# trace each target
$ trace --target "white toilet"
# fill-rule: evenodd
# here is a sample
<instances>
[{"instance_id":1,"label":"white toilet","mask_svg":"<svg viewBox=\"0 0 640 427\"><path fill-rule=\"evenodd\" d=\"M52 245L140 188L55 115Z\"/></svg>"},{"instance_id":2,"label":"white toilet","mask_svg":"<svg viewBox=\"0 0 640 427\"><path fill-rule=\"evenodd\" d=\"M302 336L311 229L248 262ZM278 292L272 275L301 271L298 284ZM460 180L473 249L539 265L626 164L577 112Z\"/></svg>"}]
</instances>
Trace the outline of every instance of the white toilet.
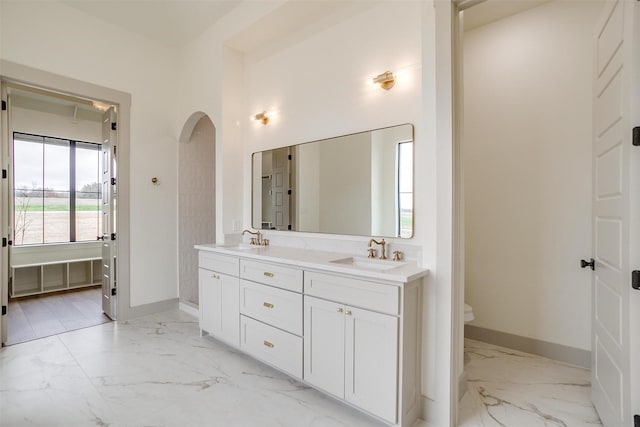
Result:
<instances>
[{"instance_id":1,"label":"white toilet","mask_svg":"<svg viewBox=\"0 0 640 427\"><path fill-rule=\"evenodd\" d=\"M475 318L472 307L469 305L465 303L464 306L464 320L465 324L470 322L474 320Z\"/></svg>"}]
</instances>

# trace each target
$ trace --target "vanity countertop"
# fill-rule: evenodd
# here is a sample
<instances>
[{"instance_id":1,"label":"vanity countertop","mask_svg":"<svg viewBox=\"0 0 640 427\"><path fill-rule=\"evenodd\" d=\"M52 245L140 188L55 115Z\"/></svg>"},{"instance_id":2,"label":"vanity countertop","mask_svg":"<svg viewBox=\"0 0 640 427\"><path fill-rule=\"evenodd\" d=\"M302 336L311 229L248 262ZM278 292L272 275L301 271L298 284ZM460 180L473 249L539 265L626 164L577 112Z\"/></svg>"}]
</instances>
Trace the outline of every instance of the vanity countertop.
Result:
<instances>
[{"instance_id":1,"label":"vanity countertop","mask_svg":"<svg viewBox=\"0 0 640 427\"><path fill-rule=\"evenodd\" d=\"M245 244L230 246L211 244L195 245L195 249L263 261L282 263L302 268L322 270L391 282L397 285L410 282L428 274L430 270L419 267L414 261L396 261L372 259L340 253L281 246L250 246Z\"/></svg>"}]
</instances>

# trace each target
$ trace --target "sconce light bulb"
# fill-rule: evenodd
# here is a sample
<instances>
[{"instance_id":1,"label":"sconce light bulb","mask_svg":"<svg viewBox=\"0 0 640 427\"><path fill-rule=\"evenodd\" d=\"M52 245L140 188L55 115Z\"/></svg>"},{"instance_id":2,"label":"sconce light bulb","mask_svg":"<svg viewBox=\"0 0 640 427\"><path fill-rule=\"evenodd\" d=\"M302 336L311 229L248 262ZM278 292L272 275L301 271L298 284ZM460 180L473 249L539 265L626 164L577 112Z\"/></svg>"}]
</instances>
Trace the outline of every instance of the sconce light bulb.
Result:
<instances>
[{"instance_id":1,"label":"sconce light bulb","mask_svg":"<svg viewBox=\"0 0 640 427\"><path fill-rule=\"evenodd\" d=\"M386 90L388 90L392 88L395 84L395 77L391 71L387 71L384 73L380 74L374 78L373 77L373 82L377 84L382 88Z\"/></svg>"},{"instance_id":2,"label":"sconce light bulb","mask_svg":"<svg viewBox=\"0 0 640 427\"><path fill-rule=\"evenodd\" d=\"M259 121L264 125L265 125L269 122L269 118L265 110L264 112L259 113L254 116L254 120Z\"/></svg>"}]
</instances>

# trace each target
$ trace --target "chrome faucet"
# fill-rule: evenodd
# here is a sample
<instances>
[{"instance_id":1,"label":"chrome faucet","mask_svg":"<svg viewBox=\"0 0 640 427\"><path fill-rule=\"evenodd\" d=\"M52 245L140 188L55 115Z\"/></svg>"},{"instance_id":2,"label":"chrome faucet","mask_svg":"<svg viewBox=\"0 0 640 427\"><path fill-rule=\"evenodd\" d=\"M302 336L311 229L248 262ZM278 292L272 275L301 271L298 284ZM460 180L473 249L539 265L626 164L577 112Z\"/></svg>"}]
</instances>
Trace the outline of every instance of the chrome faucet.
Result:
<instances>
[{"instance_id":1,"label":"chrome faucet","mask_svg":"<svg viewBox=\"0 0 640 427\"><path fill-rule=\"evenodd\" d=\"M378 241L372 238L369 242L367 247L371 250L372 248L372 244L374 243L381 246L381 254L379 259L383 260L387 259L385 252L385 247L386 243L384 239L381 239L381 241ZM370 255L373 252L369 251Z\"/></svg>"},{"instance_id":2,"label":"chrome faucet","mask_svg":"<svg viewBox=\"0 0 640 427\"><path fill-rule=\"evenodd\" d=\"M243 236L248 233L257 237L251 237L249 243L250 245L267 246L269 243L268 239L263 238L262 234L259 230L255 232L245 229L242 233Z\"/></svg>"}]
</instances>

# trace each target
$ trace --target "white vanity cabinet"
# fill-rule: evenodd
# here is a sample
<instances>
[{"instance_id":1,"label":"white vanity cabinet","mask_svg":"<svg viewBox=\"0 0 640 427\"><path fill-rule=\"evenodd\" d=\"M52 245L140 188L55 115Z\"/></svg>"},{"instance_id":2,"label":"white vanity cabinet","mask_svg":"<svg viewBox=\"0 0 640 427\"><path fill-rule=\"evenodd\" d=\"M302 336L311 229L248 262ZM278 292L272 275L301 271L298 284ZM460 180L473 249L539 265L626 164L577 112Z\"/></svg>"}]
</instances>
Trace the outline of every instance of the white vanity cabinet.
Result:
<instances>
[{"instance_id":1,"label":"white vanity cabinet","mask_svg":"<svg viewBox=\"0 0 640 427\"><path fill-rule=\"evenodd\" d=\"M304 317L305 333L305 380L312 384L378 416L391 423L397 422L399 322L398 315L397 286L383 284L321 273L309 272L305 277ZM392 314L380 313L367 308L382 309L390 310ZM321 299L308 294L317 294L327 299ZM380 294L386 298L380 299Z\"/></svg>"},{"instance_id":2,"label":"white vanity cabinet","mask_svg":"<svg viewBox=\"0 0 640 427\"><path fill-rule=\"evenodd\" d=\"M200 329L219 339L237 347L239 343L239 333L240 329L239 320L239 258L209 253L201 251L199 255L199 301Z\"/></svg>"},{"instance_id":3,"label":"white vanity cabinet","mask_svg":"<svg viewBox=\"0 0 640 427\"><path fill-rule=\"evenodd\" d=\"M263 248L250 251L234 250L213 246L196 246L200 250L200 328L238 347L242 351L279 369L374 416L390 425L406 427L413 425L420 412L420 368L421 278L428 271L403 263L407 267L396 270L397 274L369 273L330 264L335 254L279 248ZM226 335L226 323L235 325L237 336ZM309 257L324 256L328 261L309 261ZM235 299L230 295L235 288Z\"/></svg>"},{"instance_id":4,"label":"white vanity cabinet","mask_svg":"<svg viewBox=\"0 0 640 427\"><path fill-rule=\"evenodd\" d=\"M278 264L240 259L240 321L241 325L240 336L240 347L246 352L298 378L302 378L303 372L302 303L302 270Z\"/></svg>"},{"instance_id":5,"label":"white vanity cabinet","mask_svg":"<svg viewBox=\"0 0 640 427\"><path fill-rule=\"evenodd\" d=\"M398 349L398 319L395 317L311 297L305 296L304 306L305 310L305 381L372 413L394 424L396 420Z\"/></svg>"}]
</instances>

